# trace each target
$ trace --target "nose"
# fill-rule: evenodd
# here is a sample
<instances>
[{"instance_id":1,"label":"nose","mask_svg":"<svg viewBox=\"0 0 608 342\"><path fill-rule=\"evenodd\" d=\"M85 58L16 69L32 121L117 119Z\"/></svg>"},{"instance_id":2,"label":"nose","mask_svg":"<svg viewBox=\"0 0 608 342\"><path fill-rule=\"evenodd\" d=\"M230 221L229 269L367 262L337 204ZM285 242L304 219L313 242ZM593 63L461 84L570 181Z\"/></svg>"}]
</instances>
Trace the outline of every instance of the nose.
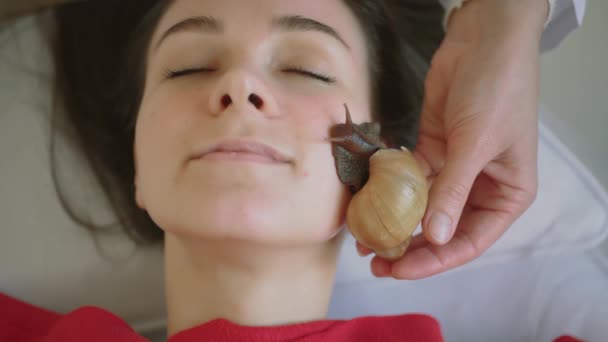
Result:
<instances>
[{"instance_id":1,"label":"nose","mask_svg":"<svg viewBox=\"0 0 608 342\"><path fill-rule=\"evenodd\" d=\"M277 107L273 96L270 90L254 75L244 70L235 70L223 75L210 97L210 106L211 112L217 115L229 110L247 112L252 110L262 114L268 117L273 117L277 116Z\"/></svg>"}]
</instances>

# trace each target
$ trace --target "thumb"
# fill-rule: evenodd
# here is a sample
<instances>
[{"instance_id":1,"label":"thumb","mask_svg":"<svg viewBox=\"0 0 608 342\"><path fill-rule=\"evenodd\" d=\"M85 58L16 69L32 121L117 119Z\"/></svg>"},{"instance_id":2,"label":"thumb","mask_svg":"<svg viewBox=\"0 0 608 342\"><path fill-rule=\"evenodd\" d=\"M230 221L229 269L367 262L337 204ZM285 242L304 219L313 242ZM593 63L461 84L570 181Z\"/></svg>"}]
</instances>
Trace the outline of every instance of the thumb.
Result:
<instances>
[{"instance_id":1,"label":"thumb","mask_svg":"<svg viewBox=\"0 0 608 342\"><path fill-rule=\"evenodd\" d=\"M427 240L432 243L441 245L447 243L453 236L458 222L474 182L476 178L484 166L483 160L469 148L460 144L448 150L447 159L442 169L433 182L429 192L429 196L426 213L422 223L423 227L423 232Z\"/></svg>"}]
</instances>

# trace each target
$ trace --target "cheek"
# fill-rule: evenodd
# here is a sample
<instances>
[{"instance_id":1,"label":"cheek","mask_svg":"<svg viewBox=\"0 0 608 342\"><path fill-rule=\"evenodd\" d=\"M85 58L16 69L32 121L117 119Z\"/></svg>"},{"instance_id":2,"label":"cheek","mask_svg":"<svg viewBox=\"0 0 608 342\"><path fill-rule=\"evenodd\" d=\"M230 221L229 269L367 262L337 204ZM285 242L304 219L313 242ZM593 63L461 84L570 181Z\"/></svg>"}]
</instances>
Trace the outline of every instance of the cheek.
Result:
<instances>
[{"instance_id":1,"label":"cheek","mask_svg":"<svg viewBox=\"0 0 608 342\"><path fill-rule=\"evenodd\" d=\"M311 139L316 140L323 140L329 137L329 132L331 127L337 124L343 124L346 120L346 113L345 104L348 108L352 119L354 123L368 122L372 120L372 115L370 111L370 104L366 97L362 96L358 98L348 91L337 89L313 96L301 96L295 95L283 96L280 106L284 108L285 113L289 113L290 120L294 125L292 132L298 132L300 138L307 140Z\"/></svg>"},{"instance_id":2,"label":"cheek","mask_svg":"<svg viewBox=\"0 0 608 342\"><path fill-rule=\"evenodd\" d=\"M138 188L147 193L155 192L164 187L174 178L177 172L176 168L187 158L192 144L187 140L189 135L187 133L195 123L195 113L192 109L192 101L179 101L180 97L169 97L161 92L157 93L144 99L137 119L135 137L135 165L137 177Z\"/></svg>"},{"instance_id":3,"label":"cheek","mask_svg":"<svg viewBox=\"0 0 608 342\"><path fill-rule=\"evenodd\" d=\"M138 120L154 130L160 131L163 135L171 139L179 138L184 131L192 127L196 124L197 117L200 117L200 109L203 104L203 96L198 92L186 89L180 89L177 87L167 87L170 89L161 89L158 91L150 93L143 101Z\"/></svg>"},{"instance_id":4,"label":"cheek","mask_svg":"<svg viewBox=\"0 0 608 342\"><path fill-rule=\"evenodd\" d=\"M335 97L327 98L321 96L311 98L292 98L283 105L285 111L290 117L290 121L293 126L291 131L296 133L296 137L298 141L318 143L327 143L324 140L329 137L329 129L334 125L343 121L343 102Z\"/></svg>"},{"instance_id":5,"label":"cheek","mask_svg":"<svg viewBox=\"0 0 608 342\"><path fill-rule=\"evenodd\" d=\"M176 151L166 151L178 148L183 148L189 146L187 141L188 133L193 127L197 125L197 121L200 116L200 100L202 97L191 91L175 89L169 89L150 93L143 101L137 121L137 137L138 148L147 150L162 155L168 152L178 152Z\"/></svg>"},{"instance_id":6,"label":"cheek","mask_svg":"<svg viewBox=\"0 0 608 342\"><path fill-rule=\"evenodd\" d=\"M316 233L323 235L316 237L321 240L331 238L344 223L346 210L350 197L346 186L341 183L338 178L331 144L325 140L329 135L329 128L338 122L338 118L344 115L342 102L331 99L325 101L319 97L314 100L294 102L290 107L285 107L291 118L292 127L289 131L293 132L294 146L298 147L297 155L299 155L295 173L297 188L291 193L299 196L299 206L306 209L297 213L303 216L299 219L309 227L317 227Z\"/></svg>"},{"instance_id":7,"label":"cheek","mask_svg":"<svg viewBox=\"0 0 608 342\"><path fill-rule=\"evenodd\" d=\"M298 217L293 221L305 223L305 229L314 229L315 239L324 240L330 239L345 222L346 212L350 197L346 187L338 179L333 158L329 144L310 145L307 152L300 161L304 169L294 183L295 187L289 196L299 196L296 207Z\"/></svg>"}]
</instances>

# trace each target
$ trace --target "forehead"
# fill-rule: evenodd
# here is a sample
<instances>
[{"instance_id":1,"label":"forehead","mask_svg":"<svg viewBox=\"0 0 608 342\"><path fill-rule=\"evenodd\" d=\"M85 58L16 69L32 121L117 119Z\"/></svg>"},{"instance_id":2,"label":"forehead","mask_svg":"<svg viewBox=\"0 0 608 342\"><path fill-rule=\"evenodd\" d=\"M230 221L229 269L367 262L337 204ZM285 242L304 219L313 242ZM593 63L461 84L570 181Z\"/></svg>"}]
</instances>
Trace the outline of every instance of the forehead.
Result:
<instances>
[{"instance_id":1,"label":"forehead","mask_svg":"<svg viewBox=\"0 0 608 342\"><path fill-rule=\"evenodd\" d=\"M154 33L153 42L158 41L163 34L173 25L187 18L199 16L209 16L218 19L225 28L225 32L237 34L243 36L250 36L257 35L262 37L268 34L271 27L272 19L284 16L300 16L312 19L331 27L341 36L351 48L354 55L365 56L365 40L362 28L354 14L343 0L173 0L158 24Z\"/></svg>"}]
</instances>

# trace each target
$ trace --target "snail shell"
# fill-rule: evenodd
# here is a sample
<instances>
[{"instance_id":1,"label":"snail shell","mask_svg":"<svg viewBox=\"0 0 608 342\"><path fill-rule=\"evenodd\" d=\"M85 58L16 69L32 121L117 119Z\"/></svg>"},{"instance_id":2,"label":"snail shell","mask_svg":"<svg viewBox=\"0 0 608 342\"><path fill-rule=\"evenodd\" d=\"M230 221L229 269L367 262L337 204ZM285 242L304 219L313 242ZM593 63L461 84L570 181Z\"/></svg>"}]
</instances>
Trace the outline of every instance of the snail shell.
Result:
<instances>
[{"instance_id":1,"label":"snail shell","mask_svg":"<svg viewBox=\"0 0 608 342\"><path fill-rule=\"evenodd\" d=\"M374 153L369 160L369 178L364 187L355 194L350 203L347 212L347 224L354 237L363 245L375 251L376 254L386 259L393 260L402 256L408 247L412 234L425 213L428 193L426 180L412 154L403 146L401 150L393 149L381 149Z\"/></svg>"},{"instance_id":2,"label":"snail shell","mask_svg":"<svg viewBox=\"0 0 608 342\"><path fill-rule=\"evenodd\" d=\"M353 124L347 107L345 104L346 114L346 123L333 126L330 133L338 177L343 184L348 185L353 195L347 211L347 226L355 238L363 245L371 249L378 255L386 259L393 260L402 256L409 245L412 234L425 213L428 199L428 189L426 180L413 155L407 148L395 149L388 148L380 139L380 127L375 123Z\"/></svg>"}]
</instances>

